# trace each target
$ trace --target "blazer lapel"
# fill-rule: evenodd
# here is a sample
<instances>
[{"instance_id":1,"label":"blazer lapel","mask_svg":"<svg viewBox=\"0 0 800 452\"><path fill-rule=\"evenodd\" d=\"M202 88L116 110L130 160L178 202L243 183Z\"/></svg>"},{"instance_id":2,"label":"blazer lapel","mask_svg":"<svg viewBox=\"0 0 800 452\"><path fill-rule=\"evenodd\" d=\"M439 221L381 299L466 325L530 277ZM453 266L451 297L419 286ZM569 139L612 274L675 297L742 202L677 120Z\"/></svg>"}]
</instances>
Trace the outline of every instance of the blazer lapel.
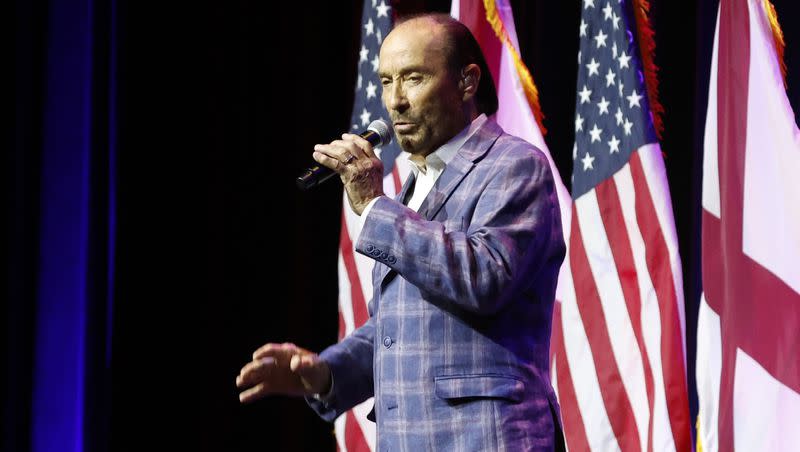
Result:
<instances>
[{"instance_id":1,"label":"blazer lapel","mask_svg":"<svg viewBox=\"0 0 800 452\"><path fill-rule=\"evenodd\" d=\"M424 200L418 211L425 219L430 220L435 216L464 177L474 166L473 162L464 159L458 154L456 154L436 181L430 192Z\"/></svg>"},{"instance_id":2,"label":"blazer lapel","mask_svg":"<svg viewBox=\"0 0 800 452\"><path fill-rule=\"evenodd\" d=\"M502 130L494 120L490 119L472 135L448 164L421 205L418 212L428 220L432 220L452 194L461 181L485 154L501 134Z\"/></svg>"},{"instance_id":3,"label":"blazer lapel","mask_svg":"<svg viewBox=\"0 0 800 452\"><path fill-rule=\"evenodd\" d=\"M410 187L414 185L415 179L414 171L410 171L406 181L401 189L401 191L395 198L395 200L401 203L405 204L404 200L408 194Z\"/></svg>"}]
</instances>

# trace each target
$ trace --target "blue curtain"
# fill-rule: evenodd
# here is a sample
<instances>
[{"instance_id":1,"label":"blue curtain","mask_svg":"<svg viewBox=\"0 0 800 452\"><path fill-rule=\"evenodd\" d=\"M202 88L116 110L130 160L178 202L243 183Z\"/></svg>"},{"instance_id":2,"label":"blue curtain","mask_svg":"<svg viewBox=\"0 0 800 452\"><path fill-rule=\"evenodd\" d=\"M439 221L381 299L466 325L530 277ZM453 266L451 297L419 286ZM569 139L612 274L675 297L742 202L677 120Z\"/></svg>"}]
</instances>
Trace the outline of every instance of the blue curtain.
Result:
<instances>
[{"instance_id":1,"label":"blue curtain","mask_svg":"<svg viewBox=\"0 0 800 452\"><path fill-rule=\"evenodd\" d=\"M9 228L8 293L6 358L8 374L4 389L2 446L6 450L60 451L107 450L110 412L111 336L114 279L116 127L117 45L115 0L15 1L15 105L14 140L10 156L8 192Z\"/></svg>"}]
</instances>

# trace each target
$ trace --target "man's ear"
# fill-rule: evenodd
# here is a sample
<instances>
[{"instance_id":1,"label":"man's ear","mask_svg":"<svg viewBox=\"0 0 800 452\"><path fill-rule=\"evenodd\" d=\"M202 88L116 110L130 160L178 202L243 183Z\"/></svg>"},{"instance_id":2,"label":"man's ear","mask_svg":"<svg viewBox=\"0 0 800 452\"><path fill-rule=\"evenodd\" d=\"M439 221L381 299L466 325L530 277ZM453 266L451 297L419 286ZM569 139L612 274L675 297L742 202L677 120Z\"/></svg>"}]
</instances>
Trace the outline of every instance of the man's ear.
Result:
<instances>
[{"instance_id":1,"label":"man's ear","mask_svg":"<svg viewBox=\"0 0 800 452\"><path fill-rule=\"evenodd\" d=\"M459 82L459 86L462 92L462 100L466 101L474 97L477 91L478 86L482 74L479 66L475 64L470 64L461 70L461 77Z\"/></svg>"}]
</instances>

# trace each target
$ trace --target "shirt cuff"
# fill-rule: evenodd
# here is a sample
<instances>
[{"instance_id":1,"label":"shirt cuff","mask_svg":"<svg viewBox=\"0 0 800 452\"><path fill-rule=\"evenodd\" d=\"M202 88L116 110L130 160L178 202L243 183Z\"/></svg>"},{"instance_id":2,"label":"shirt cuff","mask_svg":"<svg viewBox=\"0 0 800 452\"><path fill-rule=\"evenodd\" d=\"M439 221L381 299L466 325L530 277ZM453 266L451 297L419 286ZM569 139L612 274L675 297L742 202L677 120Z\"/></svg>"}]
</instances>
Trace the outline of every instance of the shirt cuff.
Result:
<instances>
[{"instance_id":1,"label":"shirt cuff","mask_svg":"<svg viewBox=\"0 0 800 452\"><path fill-rule=\"evenodd\" d=\"M331 372L331 382L329 390L324 394L312 394L312 398L326 404L331 401L333 396L334 382L333 375Z\"/></svg>"}]
</instances>

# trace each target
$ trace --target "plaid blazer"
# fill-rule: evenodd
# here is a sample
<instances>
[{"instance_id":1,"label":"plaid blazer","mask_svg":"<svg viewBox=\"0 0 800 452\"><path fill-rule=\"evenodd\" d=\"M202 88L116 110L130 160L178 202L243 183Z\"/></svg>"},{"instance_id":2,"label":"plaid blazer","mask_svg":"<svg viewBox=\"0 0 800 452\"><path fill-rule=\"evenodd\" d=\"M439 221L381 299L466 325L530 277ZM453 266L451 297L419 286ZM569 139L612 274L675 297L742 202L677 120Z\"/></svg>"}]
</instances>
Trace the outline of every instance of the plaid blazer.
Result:
<instances>
[{"instance_id":1,"label":"plaid blazer","mask_svg":"<svg viewBox=\"0 0 800 452\"><path fill-rule=\"evenodd\" d=\"M531 144L505 133L493 120L489 120L464 144L444 170L417 213L402 204L413 175L395 200L381 198L373 205L356 244L357 251L375 259L369 321L339 343L320 353L331 369L335 388L325 402L309 398L309 404L328 422L374 394L375 405L370 417L377 422L377 450L440 450L474 451L496 450L551 450L560 439L559 410L549 378L549 347L553 301L558 272L565 254L558 203L552 175L546 157Z\"/></svg>"}]
</instances>

